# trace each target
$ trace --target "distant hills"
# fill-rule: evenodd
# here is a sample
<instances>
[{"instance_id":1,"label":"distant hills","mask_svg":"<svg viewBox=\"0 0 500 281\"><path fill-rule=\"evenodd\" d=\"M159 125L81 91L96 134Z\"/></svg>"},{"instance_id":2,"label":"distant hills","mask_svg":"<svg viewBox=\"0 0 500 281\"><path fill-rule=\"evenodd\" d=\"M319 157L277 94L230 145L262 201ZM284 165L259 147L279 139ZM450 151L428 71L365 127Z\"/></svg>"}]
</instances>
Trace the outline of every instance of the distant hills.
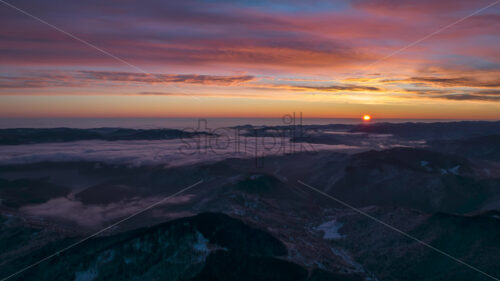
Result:
<instances>
[{"instance_id":1,"label":"distant hills","mask_svg":"<svg viewBox=\"0 0 500 281\"><path fill-rule=\"evenodd\" d=\"M132 140L162 140L175 139L185 137L189 137L207 133L200 133L190 132L174 129L135 129L113 128L80 129L68 128L56 128L40 129L23 128L19 129L0 129L0 145L12 145L61 142L67 142L87 140L104 140L109 141Z\"/></svg>"},{"instance_id":2,"label":"distant hills","mask_svg":"<svg viewBox=\"0 0 500 281\"><path fill-rule=\"evenodd\" d=\"M244 136L270 137L280 137L287 136L297 141L305 142L310 141L316 143L330 143L335 144L343 142L335 142L335 136L322 135L309 139L300 134L329 130L354 133L389 134L400 138L413 139L431 139L446 140L467 137L479 137L493 134L500 131L500 121L462 121L458 122L416 123L369 123L357 125L338 124L324 125L310 125L255 127L249 125L236 127ZM72 128L21 128L17 129L0 129L0 145L11 145L77 141L86 140L104 140L108 141L131 140L159 140L174 139L199 135L210 134L206 132L192 132L175 129L142 129L108 128L78 129Z\"/></svg>"},{"instance_id":3,"label":"distant hills","mask_svg":"<svg viewBox=\"0 0 500 281\"><path fill-rule=\"evenodd\" d=\"M382 134L389 134L400 137L414 139L453 139L467 137L474 137L494 134L500 132L500 121L461 121L459 122L447 122L425 123L414 123L410 122L406 123L370 123L353 126L351 130L353 132L358 132Z\"/></svg>"}]
</instances>

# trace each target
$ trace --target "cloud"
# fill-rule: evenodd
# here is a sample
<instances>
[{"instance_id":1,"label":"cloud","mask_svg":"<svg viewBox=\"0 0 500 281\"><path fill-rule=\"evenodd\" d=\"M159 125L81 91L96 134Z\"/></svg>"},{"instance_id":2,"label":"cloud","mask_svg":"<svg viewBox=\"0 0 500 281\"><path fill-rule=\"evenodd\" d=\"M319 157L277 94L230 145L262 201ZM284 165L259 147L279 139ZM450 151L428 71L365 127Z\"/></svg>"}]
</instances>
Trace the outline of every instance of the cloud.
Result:
<instances>
[{"instance_id":1,"label":"cloud","mask_svg":"<svg viewBox=\"0 0 500 281\"><path fill-rule=\"evenodd\" d=\"M303 86L305 85L297 86L290 86L291 89L301 90L305 90L309 91L310 90L324 92L343 92L347 91L351 92L362 91L380 91L381 89L376 87L368 86L363 86L350 84L346 84L345 85L341 85L319 86Z\"/></svg>"},{"instance_id":2,"label":"cloud","mask_svg":"<svg viewBox=\"0 0 500 281\"><path fill-rule=\"evenodd\" d=\"M79 87L92 85L98 82L127 82L153 84L164 84L179 83L205 85L230 86L252 81L255 79L254 76L247 75L225 76L210 75L188 74L149 74L128 72L94 71L76 71L64 75L58 74L37 74L30 76L0 76L0 88L8 89L25 88L69 87Z\"/></svg>"},{"instance_id":3,"label":"cloud","mask_svg":"<svg viewBox=\"0 0 500 281\"><path fill-rule=\"evenodd\" d=\"M224 76L208 75L186 74L147 74L143 73L121 72L88 71L81 71L80 73L87 79L107 81L129 82L148 83L182 83L206 85L221 85L225 86L238 84L251 81L255 79L254 77L249 75L239 76Z\"/></svg>"},{"instance_id":4,"label":"cloud","mask_svg":"<svg viewBox=\"0 0 500 281\"><path fill-rule=\"evenodd\" d=\"M443 95L442 98L453 100L470 100L487 101L500 102L500 90L494 90L490 91L479 91L470 93L466 93L451 95Z\"/></svg>"},{"instance_id":5,"label":"cloud","mask_svg":"<svg viewBox=\"0 0 500 281\"><path fill-rule=\"evenodd\" d=\"M433 85L437 86L450 87L478 87L493 88L500 87L500 79L498 79L487 81L482 81L472 77L460 77L450 78L428 77L412 77L403 81L415 83Z\"/></svg>"},{"instance_id":6,"label":"cloud","mask_svg":"<svg viewBox=\"0 0 500 281\"><path fill-rule=\"evenodd\" d=\"M386 16L404 17L413 16L420 16L424 15L432 17L436 14L444 15L450 13L455 13L459 11L469 11L471 12L492 3L491 1L485 0L478 0L474 1L464 0L442 0L438 1L430 0L422 0L418 1L406 0L353 0L352 2L354 7L368 12Z\"/></svg>"},{"instance_id":7,"label":"cloud","mask_svg":"<svg viewBox=\"0 0 500 281\"><path fill-rule=\"evenodd\" d=\"M104 82L119 83L131 83L151 85L162 84L187 84L221 86L232 86L241 85L253 88L275 90L333 92L351 92L374 91L381 91L379 87L361 85L349 83L345 83L330 85L324 85L329 80L323 80L321 85L293 84L273 84L259 83L256 77L251 75L236 75L228 76L189 74L150 74L130 72L102 71L76 71L63 74L40 74L20 76L0 76L0 88L8 89L25 88L68 87L78 87L96 85L100 85ZM144 91L139 93L140 95L187 96L192 94L168 92ZM220 96L226 96L229 94L212 93L211 96L215 95ZM250 84L245 84L249 82L255 82ZM238 95L238 93L233 93L233 95ZM295 79L298 82L303 81ZM289 81L285 79L282 81Z\"/></svg>"},{"instance_id":8,"label":"cloud","mask_svg":"<svg viewBox=\"0 0 500 281\"><path fill-rule=\"evenodd\" d=\"M352 6L339 4L340 8L327 1L316 1L305 4L298 1L286 2L290 9L309 6L308 12L292 13L264 5L242 1L236 4L230 1L170 1L148 0L144 2L126 1L117 8L114 2L92 1L72 1L63 5L43 5L33 0L19 0L16 5L126 61L141 66L157 65L166 66L189 66L195 68L201 66L214 66L227 69L236 67L301 72L317 69L342 69L367 64L424 35L449 22L449 16L455 16L456 11L468 10L481 5L483 1L417 1L355 1ZM37 65L125 66L101 53L27 17L20 17L17 12L4 9L0 13L3 25L17 27L0 29L0 42L2 49L0 60L3 64L32 66ZM461 24L461 30L453 36L476 36L480 34L495 35L498 28L498 15L490 14L474 17ZM377 16L380 10L397 13L420 11L422 15L440 13L440 17L434 16L428 21L410 21ZM414 59L414 55L401 54L390 61ZM472 29L463 30L470 23ZM448 53L454 50L446 47ZM489 53L476 51L477 54Z\"/></svg>"},{"instance_id":9,"label":"cloud","mask_svg":"<svg viewBox=\"0 0 500 281\"><path fill-rule=\"evenodd\" d=\"M500 22L498 6L492 7L379 63L367 70L363 67L491 3L486 0L470 1L466 0L422 1L401 0L305 1L255 1L197 0L175 1L148 0L142 1L124 1L118 8L113 1L69 1L63 5L42 3L34 0L18 0L17 6L127 62L142 68L163 72L150 75L130 71L129 66L7 7L0 10L0 21L5 28L0 29L0 94L117 94L134 92L144 95L182 96L172 87L162 87L171 84L186 84L186 92L202 95L210 91L210 96L246 96L258 92L257 97L276 99L276 91L343 93L377 92L371 100L389 98L393 92L402 91L407 87L426 87L439 88L464 87L493 89L498 87L498 30ZM78 71L16 76L13 70L57 69L83 70ZM418 72L427 66L449 70L467 66L466 72ZM239 86L244 92L204 89L200 86ZM264 84L262 77L270 77L277 80ZM380 79L372 77L367 73L378 73ZM150 85L160 85L156 90ZM475 88L466 94L474 94Z\"/></svg>"},{"instance_id":10,"label":"cloud","mask_svg":"<svg viewBox=\"0 0 500 281\"><path fill-rule=\"evenodd\" d=\"M359 22L364 19L353 20L348 16L339 14L334 17L330 14L296 16L278 11L270 11L265 5L243 8L233 5L229 2L212 4L193 1L148 1L140 4L131 0L123 3L118 10L114 4L98 1L89 1L56 6L40 5L34 1L23 0L15 4L28 11L36 10L38 16L127 61L140 65L207 65L205 64L286 67L314 67L331 68L349 65L376 58L342 40L346 35L362 33L373 37L373 32L365 32L364 23L357 25L349 22ZM77 41L29 19L20 18L8 12L1 14L6 25L16 26L16 29L0 30L0 40L2 44L1 61L13 65L112 65L122 64ZM393 25L372 22L367 22L373 28L390 30ZM333 31L339 38L323 35L327 30Z\"/></svg>"},{"instance_id":11,"label":"cloud","mask_svg":"<svg viewBox=\"0 0 500 281\"><path fill-rule=\"evenodd\" d=\"M183 97L187 96L194 97L220 97L233 98L237 97L246 98L269 98L265 93L257 94L251 94L235 92L222 93L206 92L200 93L202 92L185 93L187 92L140 92L138 93L132 93L131 95L154 96L173 96Z\"/></svg>"},{"instance_id":12,"label":"cloud","mask_svg":"<svg viewBox=\"0 0 500 281\"><path fill-rule=\"evenodd\" d=\"M500 102L500 94L495 95L491 95L471 94L455 94L453 95L448 95L436 96L436 97L444 99L453 100L460 100L464 101L466 100L487 101Z\"/></svg>"},{"instance_id":13,"label":"cloud","mask_svg":"<svg viewBox=\"0 0 500 281\"><path fill-rule=\"evenodd\" d=\"M414 94L428 98L437 99L451 100L460 101L479 101L496 102L500 102L500 90L481 91L457 92L452 92L448 90L438 90L416 89L406 89L405 92Z\"/></svg>"},{"instance_id":14,"label":"cloud","mask_svg":"<svg viewBox=\"0 0 500 281\"><path fill-rule=\"evenodd\" d=\"M146 208L159 201L162 198L135 198L130 200L112 203L105 205L86 205L79 201L61 197L50 200L42 204L21 207L20 211L29 215L33 215L39 217L44 217L57 220L73 222L83 227L90 228L101 227L117 219L133 214ZM162 205L167 206L188 203L191 199L192 195L182 195L174 197ZM163 215L169 214L165 212Z\"/></svg>"},{"instance_id":15,"label":"cloud","mask_svg":"<svg viewBox=\"0 0 500 281\"><path fill-rule=\"evenodd\" d=\"M64 87L81 87L89 84L82 81L77 81L74 77L70 75L54 74L49 74L47 75L19 76L0 76L0 88L7 89L32 88L41 88Z\"/></svg>"},{"instance_id":16,"label":"cloud","mask_svg":"<svg viewBox=\"0 0 500 281\"><path fill-rule=\"evenodd\" d=\"M265 90L285 90L289 91L312 92L325 92L323 93L332 92L336 93L341 92L368 92L381 91L382 89L378 87L371 86L367 86L352 84L346 84L324 85L313 85L279 84L261 84L255 83L251 85L256 89Z\"/></svg>"},{"instance_id":17,"label":"cloud","mask_svg":"<svg viewBox=\"0 0 500 281\"><path fill-rule=\"evenodd\" d=\"M192 94L182 93L166 92L140 92L139 95L150 96L195 96Z\"/></svg>"}]
</instances>

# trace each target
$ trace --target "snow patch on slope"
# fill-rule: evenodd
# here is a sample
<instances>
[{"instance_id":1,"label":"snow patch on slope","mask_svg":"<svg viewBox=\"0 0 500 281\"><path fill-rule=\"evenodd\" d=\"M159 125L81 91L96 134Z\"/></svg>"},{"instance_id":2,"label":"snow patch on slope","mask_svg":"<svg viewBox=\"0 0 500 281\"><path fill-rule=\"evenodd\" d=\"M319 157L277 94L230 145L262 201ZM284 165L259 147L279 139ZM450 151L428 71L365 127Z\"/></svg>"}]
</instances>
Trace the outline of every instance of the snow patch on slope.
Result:
<instances>
[{"instance_id":1,"label":"snow patch on slope","mask_svg":"<svg viewBox=\"0 0 500 281\"><path fill-rule=\"evenodd\" d=\"M338 239L343 238L343 235L342 235L338 232L343 225L342 223L335 221L337 220L333 220L331 221L325 222L317 227L316 229L324 232L323 238L327 240L334 240Z\"/></svg>"}]
</instances>

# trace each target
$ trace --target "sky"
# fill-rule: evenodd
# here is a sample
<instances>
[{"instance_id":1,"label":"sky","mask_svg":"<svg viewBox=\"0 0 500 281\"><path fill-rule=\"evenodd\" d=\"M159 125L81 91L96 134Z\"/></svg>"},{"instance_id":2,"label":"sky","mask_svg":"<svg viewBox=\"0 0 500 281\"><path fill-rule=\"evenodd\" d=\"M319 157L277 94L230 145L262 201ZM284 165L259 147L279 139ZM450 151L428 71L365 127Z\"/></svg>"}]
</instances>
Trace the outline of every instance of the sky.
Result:
<instances>
[{"instance_id":1,"label":"sky","mask_svg":"<svg viewBox=\"0 0 500 281\"><path fill-rule=\"evenodd\" d=\"M0 0L0 117L278 117L295 111L312 118L356 118L368 113L377 118L500 119L500 1L487 0L364 0L312 1L206 0L163 1L159 0L85 0Z\"/></svg>"}]
</instances>

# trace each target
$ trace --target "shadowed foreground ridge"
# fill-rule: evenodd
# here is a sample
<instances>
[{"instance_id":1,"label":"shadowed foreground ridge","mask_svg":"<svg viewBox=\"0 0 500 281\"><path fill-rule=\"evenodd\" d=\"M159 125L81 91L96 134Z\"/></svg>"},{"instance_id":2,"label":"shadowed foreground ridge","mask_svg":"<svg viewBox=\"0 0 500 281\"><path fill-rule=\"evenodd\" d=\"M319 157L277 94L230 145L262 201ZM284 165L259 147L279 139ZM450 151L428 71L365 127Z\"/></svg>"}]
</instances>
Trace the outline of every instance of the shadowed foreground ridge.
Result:
<instances>
[{"instance_id":1,"label":"shadowed foreground ridge","mask_svg":"<svg viewBox=\"0 0 500 281\"><path fill-rule=\"evenodd\" d=\"M359 280L355 276L350 279L338 279L331 273L316 270L311 274L303 267L283 259L287 254L287 250L283 243L265 231L250 227L241 221L220 213L203 213L195 216L179 219L151 227L139 229L111 236L92 239L11 279L12 280L191 280L352 280ZM0 271L4 277L13 268L22 268L64 247L78 239L67 239L49 245L28 256L20 258L9 264L3 264Z\"/></svg>"}]
</instances>

